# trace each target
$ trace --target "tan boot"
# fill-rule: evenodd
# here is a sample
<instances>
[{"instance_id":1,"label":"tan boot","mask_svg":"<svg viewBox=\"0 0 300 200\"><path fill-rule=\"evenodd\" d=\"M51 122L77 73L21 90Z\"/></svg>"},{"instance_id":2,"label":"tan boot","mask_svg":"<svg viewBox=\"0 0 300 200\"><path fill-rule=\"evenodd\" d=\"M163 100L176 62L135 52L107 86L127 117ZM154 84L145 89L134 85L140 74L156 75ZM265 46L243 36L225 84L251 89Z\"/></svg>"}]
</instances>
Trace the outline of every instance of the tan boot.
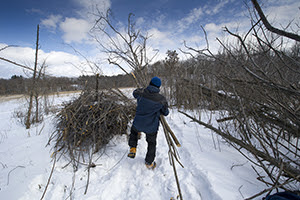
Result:
<instances>
[{"instance_id":1,"label":"tan boot","mask_svg":"<svg viewBox=\"0 0 300 200\"><path fill-rule=\"evenodd\" d=\"M145 164L148 169L152 169L153 170L156 166L156 162L151 162L153 163L149 164L146 162Z\"/></svg>"},{"instance_id":2,"label":"tan boot","mask_svg":"<svg viewBox=\"0 0 300 200\"><path fill-rule=\"evenodd\" d=\"M136 147L131 147L130 150L129 154L128 152L128 157L133 158L135 158L136 152Z\"/></svg>"}]
</instances>

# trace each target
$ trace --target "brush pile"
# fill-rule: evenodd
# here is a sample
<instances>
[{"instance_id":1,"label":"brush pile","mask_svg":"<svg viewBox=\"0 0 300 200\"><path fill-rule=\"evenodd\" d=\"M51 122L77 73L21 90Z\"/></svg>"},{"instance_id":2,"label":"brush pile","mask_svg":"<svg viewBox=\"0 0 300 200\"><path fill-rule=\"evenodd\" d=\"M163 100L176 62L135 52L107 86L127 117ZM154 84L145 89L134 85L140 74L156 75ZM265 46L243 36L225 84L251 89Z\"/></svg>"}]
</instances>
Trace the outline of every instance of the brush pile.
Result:
<instances>
[{"instance_id":1,"label":"brush pile","mask_svg":"<svg viewBox=\"0 0 300 200\"><path fill-rule=\"evenodd\" d=\"M55 141L55 145L56 153L70 157L73 165L78 166L78 163L86 163L85 159L86 153L90 155L97 152L107 144L115 135L126 134L128 123L133 119L135 112L135 104L121 92L118 90L110 90L98 94L87 92L82 93L78 98L71 102L66 104L58 115L58 120L56 132L50 139Z\"/></svg>"}]
</instances>

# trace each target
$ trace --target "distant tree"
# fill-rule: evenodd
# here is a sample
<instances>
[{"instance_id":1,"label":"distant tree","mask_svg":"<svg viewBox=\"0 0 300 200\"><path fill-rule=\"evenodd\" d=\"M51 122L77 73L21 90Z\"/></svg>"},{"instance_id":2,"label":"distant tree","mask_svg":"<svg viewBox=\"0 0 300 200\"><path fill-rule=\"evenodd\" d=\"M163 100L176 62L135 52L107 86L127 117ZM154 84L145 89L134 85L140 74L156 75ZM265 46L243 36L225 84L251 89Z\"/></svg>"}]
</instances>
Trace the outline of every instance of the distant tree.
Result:
<instances>
[{"instance_id":1,"label":"distant tree","mask_svg":"<svg viewBox=\"0 0 300 200\"><path fill-rule=\"evenodd\" d=\"M12 78L10 79L22 79L24 78L20 75L21 76L14 75L10 77Z\"/></svg>"},{"instance_id":2,"label":"distant tree","mask_svg":"<svg viewBox=\"0 0 300 200\"><path fill-rule=\"evenodd\" d=\"M178 53L177 54L176 50L170 51L172 50L168 50L166 54L167 54L167 57L165 59L165 65L167 65L169 67L173 67L177 64L179 60Z\"/></svg>"}]
</instances>

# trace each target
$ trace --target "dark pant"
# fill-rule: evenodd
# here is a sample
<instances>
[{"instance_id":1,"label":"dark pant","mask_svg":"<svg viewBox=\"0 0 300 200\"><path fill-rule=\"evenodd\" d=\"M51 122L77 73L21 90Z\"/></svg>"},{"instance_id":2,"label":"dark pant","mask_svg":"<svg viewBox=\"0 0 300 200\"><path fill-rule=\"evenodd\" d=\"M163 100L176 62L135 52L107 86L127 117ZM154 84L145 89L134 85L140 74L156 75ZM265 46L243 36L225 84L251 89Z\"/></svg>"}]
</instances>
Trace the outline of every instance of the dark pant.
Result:
<instances>
[{"instance_id":1,"label":"dark pant","mask_svg":"<svg viewBox=\"0 0 300 200\"><path fill-rule=\"evenodd\" d=\"M146 133L146 140L148 144L146 157L145 158L145 162L150 164L154 161L156 152L156 143L157 133ZM131 127L131 132L130 134L128 143L130 147L137 147L138 139L138 132L140 132L133 127Z\"/></svg>"}]
</instances>

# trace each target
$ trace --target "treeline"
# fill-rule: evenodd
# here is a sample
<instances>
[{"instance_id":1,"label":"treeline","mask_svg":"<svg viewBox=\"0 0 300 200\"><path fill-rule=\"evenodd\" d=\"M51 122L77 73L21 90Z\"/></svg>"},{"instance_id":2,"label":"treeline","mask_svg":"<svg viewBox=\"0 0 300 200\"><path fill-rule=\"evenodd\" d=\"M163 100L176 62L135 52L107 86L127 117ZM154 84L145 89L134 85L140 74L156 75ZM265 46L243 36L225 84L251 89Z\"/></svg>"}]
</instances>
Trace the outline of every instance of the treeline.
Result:
<instances>
[{"instance_id":1,"label":"treeline","mask_svg":"<svg viewBox=\"0 0 300 200\"><path fill-rule=\"evenodd\" d=\"M0 79L0 95L19 94L27 94L32 86L32 79L30 78L26 78L22 76L13 75L10 79ZM55 92L72 90L76 90L78 88L76 85L76 79L74 78L60 77L48 77L40 79L39 84L38 83L39 88L48 93Z\"/></svg>"},{"instance_id":2,"label":"treeline","mask_svg":"<svg viewBox=\"0 0 300 200\"><path fill-rule=\"evenodd\" d=\"M70 91L86 89L89 90L96 88L96 83L98 80L98 89L105 89L109 87L111 88L134 87L134 81L130 75L105 76L100 75L97 79L97 76L86 76L84 75L76 78L62 77L55 77L47 76L40 79L38 84L39 90L45 91L45 93L59 92L64 91ZM0 95L21 94L27 94L29 90L32 86L32 79L23 77L23 76L14 75L9 79L0 79Z\"/></svg>"},{"instance_id":3,"label":"treeline","mask_svg":"<svg viewBox=\"0 0 300 200\"><path fill-rule=\"evenodd\" d=\"M132 75L126 74L125 75L109 76L99 76L95 75L91 76L81 76L77 79L77 83L80 89L91 90L95 90L98 86L98 89L118 88L131 87L135 87L135 83L133 78Z\"/></svg>"}]
</instances>

